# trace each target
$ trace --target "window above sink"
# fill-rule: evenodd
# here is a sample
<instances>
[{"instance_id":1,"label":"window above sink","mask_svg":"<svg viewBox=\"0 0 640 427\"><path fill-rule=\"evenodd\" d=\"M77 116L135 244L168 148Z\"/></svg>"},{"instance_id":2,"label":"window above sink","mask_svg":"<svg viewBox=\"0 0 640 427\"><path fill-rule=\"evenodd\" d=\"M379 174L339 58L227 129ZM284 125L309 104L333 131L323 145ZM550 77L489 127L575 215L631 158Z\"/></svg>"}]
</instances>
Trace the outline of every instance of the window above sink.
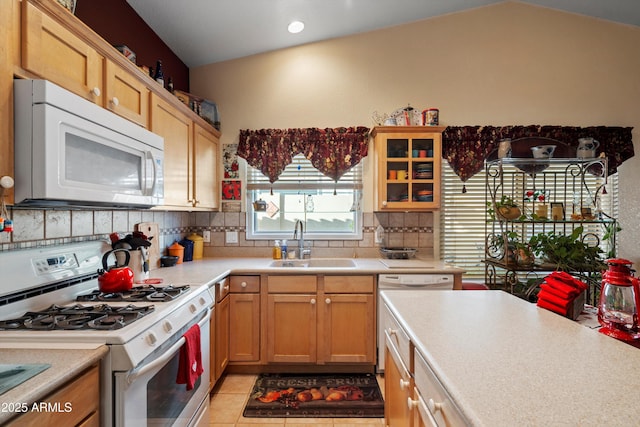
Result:
<instances>
[{"instance_id":1,"label":"window above sink","mask_svg":"<svg viewBox=\"0 0 640 427\"><path fill-rule=\"evenodd\" d=\"M331 239L350 240L362 240L362 163L357 164L336 182L325 176L315 169L303 155L297 155L273 184L258 170L248 166L247 179L247 239L292 239L294 226L298 219L305 224L304 232L306 240L327 240ZM258 205L260 209L255 209L253 201L265 202Z\"/></svg>"}]
</instances>

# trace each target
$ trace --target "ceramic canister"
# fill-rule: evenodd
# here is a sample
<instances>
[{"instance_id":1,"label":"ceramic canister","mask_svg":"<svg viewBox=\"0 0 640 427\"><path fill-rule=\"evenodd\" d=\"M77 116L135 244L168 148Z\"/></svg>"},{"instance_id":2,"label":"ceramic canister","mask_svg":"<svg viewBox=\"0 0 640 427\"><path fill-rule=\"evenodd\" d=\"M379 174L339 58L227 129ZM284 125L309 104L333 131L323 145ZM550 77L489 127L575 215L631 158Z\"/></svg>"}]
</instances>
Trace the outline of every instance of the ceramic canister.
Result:
<instances>
[{"instance_id":1,"label":"ceramic canister","mask_svg":"<svg viewBox=\"0 0 640 427\"><path fill-rule=\"evenodd\" d=\"M428 108L430 109L423 110L423 124L427 126L438 126L439 122L439 110L436 108Z\"/></svg>"}]
</instances>

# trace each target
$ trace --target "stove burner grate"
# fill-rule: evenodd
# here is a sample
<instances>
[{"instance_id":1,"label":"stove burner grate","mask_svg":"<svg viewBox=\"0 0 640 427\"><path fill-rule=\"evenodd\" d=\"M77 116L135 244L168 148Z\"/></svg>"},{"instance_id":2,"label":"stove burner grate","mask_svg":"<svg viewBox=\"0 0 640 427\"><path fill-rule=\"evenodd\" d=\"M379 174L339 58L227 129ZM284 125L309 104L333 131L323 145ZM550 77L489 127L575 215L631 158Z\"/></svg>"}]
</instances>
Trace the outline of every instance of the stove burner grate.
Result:
<instances>
[{"instance_id":1,"label":"stove burner grate","mask_svg":"<svg viewBox=\"0 0 640 427\"><path fill-rule=\"evenodd\" d=\"M142 306L128 305L124 307L111 306L106 304L102 304L91 306L76 305L70 306L59 306L55 304L46 309L38 312L27 312L21 318L0 321L0 330L18 330L22 329L39 330L113 330L122 328L141 318L155 309L153 305Z\"/></svg>"},{"instance_id":2,"label":"stove burner grate","mask_svg":"<svg viewBox=\"0 0 640 427\"><path fill-rule=\"evenodd\" d=\"M153 302L165 302L172 301L190 290L190 286L168 286L160 287L149 285L134 287L128 291L113 293L105 293L98 290L95 290L88 294L78 296L75 301L83 302L87 301L96 302L100 301L123 302L140 302L144 301Z\"/></svg>"}]
</instances>

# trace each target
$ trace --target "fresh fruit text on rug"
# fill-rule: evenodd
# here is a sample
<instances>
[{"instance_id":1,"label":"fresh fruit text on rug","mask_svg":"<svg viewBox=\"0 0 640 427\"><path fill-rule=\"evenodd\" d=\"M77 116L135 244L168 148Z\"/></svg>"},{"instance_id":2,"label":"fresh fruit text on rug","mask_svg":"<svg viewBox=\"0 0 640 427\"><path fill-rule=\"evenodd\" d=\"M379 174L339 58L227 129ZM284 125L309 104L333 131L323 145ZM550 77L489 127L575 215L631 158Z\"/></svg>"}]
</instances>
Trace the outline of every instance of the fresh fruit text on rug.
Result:
<instances>
[{"instance_id":1,"label":"fresh fruit text on rug","mask_svg":"<svg viewBox=\"0 0 640 427\"><path fill-rule=\"evenodd\" d=\"M375 375L371 374L333 375L306 375L262 374L257 379L244 411L244 417L275 418L287 417L338 418L384 418L384 402Z\"/></svg>"}]
</instances>

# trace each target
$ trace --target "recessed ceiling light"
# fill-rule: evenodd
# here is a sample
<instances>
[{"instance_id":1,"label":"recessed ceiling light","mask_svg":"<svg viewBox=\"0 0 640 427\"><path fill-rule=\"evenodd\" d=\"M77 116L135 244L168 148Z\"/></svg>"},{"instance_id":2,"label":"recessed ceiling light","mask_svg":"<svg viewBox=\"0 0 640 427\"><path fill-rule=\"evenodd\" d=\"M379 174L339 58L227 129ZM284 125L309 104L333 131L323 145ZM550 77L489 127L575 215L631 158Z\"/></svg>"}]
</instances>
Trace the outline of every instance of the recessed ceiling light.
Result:
<instances>
[{"instance_id":1,"label":"recessed ceiling light","mask_svg":"<svg viewBox=\"0 0 640 427\"><path fill-rule=\"evenodd\" d=\"M295 34L301 32L304 28L304 23L300 21L292 21L288 26L288 31L291 33Z\"/></svg>"}]
</instances>

